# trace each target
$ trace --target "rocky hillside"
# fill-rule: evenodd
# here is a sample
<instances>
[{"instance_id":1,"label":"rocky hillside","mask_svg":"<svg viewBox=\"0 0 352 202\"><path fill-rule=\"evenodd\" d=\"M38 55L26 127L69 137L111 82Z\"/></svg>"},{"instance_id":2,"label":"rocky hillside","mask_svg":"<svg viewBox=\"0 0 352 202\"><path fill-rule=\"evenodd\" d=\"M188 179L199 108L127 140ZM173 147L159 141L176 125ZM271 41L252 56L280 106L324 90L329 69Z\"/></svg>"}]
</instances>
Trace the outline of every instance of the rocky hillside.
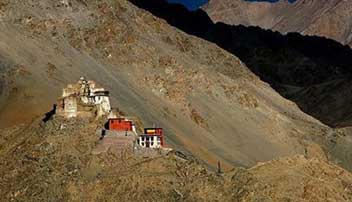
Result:
<instances>
[{"instance_id":1,"label":"rocky hillside","mask_svg":"<svg viewBox=\"0 0 352 202\"><path fill-rule=\"evenodd\" d=\"M352 2L344 0L330 0L326 1L318 0L298 0L294 3L290 3L286 0L281 0L276 3L260 2L252 2L241 0L210 0L204 9L214 21L218 22L218 21L236 25L240 24L248 26L259 26L266 29L270 29L278 31L282 33L297 32L308 35L314 35L327 37L348 45L352 45L352 34L351 30L352 26L352 21L350 13L352 12Z\"/></svg>"},{"instance_id":2,"label":"rocky hillside","mask_svg":"<svg viewBox=\"0 0 352 202\"><path fill-rule=\"evenodd\" d=\"M76 201L202 201L226 201L243 202L247 201L260 202L266 201L271 202L293 201L310 202L330 201L347 202L352 200L352 174L347 171L329 163L323 159L309 158L302 156L297 156L282 158L265 163L260 163L250 169L234 168L228 172L217 174L209 171L198 161L191 156L184 156L176 152L145 158L127 152L120 155L109 152L93 156L92 151L96 146L99 139L95 132L99 122L80 119L63 120L57 117L44 123L39 118L28 124L24 124L0 131L0 191L1 201L51 202Z\"/></svg>"},{"instance_id":3,"label":"rocky hillside","mask_svg":"<svg viewBox=\"0 0 352 202\"><path fill-rule=\"evenodd\" d=\"M278 32L267 30L257 27L248 27L241 25L237 26L229 25L219 22L214 24L207 14L200 10L191 13L181 6L167 4L165 1L153 1L153 4L140 1L135 1L137 5L150 11L156 15L165 19L171 24L181 29L190 34L197 36L214 43L238 57L256 74L263 80L267 82L277 91L283 96L293 101L306 113L333 127L342 127L352 125L352 120L349 115L352 112L349 110L351 94L348 83L351 81L352 51L348 46L345 46L333 40L315 36L305 36L298 33L290 33L284 36Z\"/></svg>"},{"instance_id":4,"label":"rocky hillside","mask_svg":"<svg viewBox=\"0 0 352 202\"><path fill-rule=\"evenodd\" d=\"M178 11L174 13L167 9L169 5L162 1L147 1L105 0L53 0L31 1L5 0L0 3L0 189L1 201L206 201L266 201L270 202L293 201L352 201L352 174L336 165L352 170L351 147L352 143L351 128L333 129L301 111L295 103L285 99L258 77L228 48L231 53L221 48L231 35L223 36L227 29L213 29L214 25L202 11L189 13L181 6L170 7ZM64 119L55 116L51 119L42 121L44 113L50 110L64 87L69 83L74 83L81 76L98 81L98 85L110 91L112 106L118 107L120 112L133 117L141 127L155 125L164 128L167 146L172 147L178 151L147 157L126 152L93 154L101 138L96 131L103 126L106 120ZM340 46L332 42L334 49L327 51L321 47L323 54L334 53L337 58L346 58L350 55ZM320 61L311 68L328 61L327 67L337 64L336 60L329 60L319 55L306 58L311 62ZM223 173L211 172L218 163L220 161ZM199 21L191 26L184 19ZM347 70L339 65L332 70ZM161 19L166 12L170 18ZM286 40L282 39L282 44L288 44ZM201 36L206 31L208 37Z\"/></svg>"},{"instance_id":5,"label":"rocky hillside","mask_svg":"<svg viewBox=\"0 0 352 202\"><path fill-rule=\"evenodd\" d=\"M1 5L0 39L1 75L0 123L3 127L25 122L48 111L61 93L61 89L69 83L73 83L81 76L92 79L110 91L113 105L131 116L135 116L145 126L155 125L165 128L167 145L192 153L197 158L214 167L220 159L223 163L224 170L229 169L235 165L250 166L254 165L259 161L265 161L282 156L305 154L309 156L321 156L319 144L330 159L346 168L350 168L351 156L348 148L351 143L348 131L341 133L328 127L300 110L296 104L283 98L270 87L251 72L237 57L209 42L182 32L161 19L125 0L111 1L76 0L59 2L48 0L42 1L5 1ZM197 23L194 27L201 28L207 23Z\"/></svg>"}]
</instances>

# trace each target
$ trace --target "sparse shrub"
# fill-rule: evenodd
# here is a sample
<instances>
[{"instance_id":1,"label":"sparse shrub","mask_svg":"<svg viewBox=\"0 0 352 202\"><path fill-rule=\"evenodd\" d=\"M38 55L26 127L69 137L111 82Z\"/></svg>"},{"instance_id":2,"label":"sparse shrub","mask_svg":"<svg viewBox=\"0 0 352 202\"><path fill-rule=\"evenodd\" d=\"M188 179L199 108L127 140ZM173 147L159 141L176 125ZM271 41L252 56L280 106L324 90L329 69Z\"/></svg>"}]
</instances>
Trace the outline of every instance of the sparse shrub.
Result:
<instances>
[{"instance_id":1,"label":"sparse shrub","mask_svg":"<svg viewBox=\"0 0 352 202\"><path fill-rule=\"evenodd\" d=\"M196 109L192 109L191 114L191 119L198 125L203 128L207 128L209 127L207 122L206 121L199 113Z\"/></svg>"}]
</instances>

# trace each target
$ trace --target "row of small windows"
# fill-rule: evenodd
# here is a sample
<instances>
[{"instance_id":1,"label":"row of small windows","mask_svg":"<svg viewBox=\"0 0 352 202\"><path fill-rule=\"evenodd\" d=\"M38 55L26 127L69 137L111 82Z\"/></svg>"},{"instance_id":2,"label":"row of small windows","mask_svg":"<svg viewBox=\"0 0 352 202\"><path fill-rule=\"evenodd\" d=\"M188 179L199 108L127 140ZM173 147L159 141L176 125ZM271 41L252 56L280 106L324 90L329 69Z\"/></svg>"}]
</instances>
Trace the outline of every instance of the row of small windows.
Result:
<instances>
[{"instance_id":1,"label":"row of small windows","mask_svg":"<svg viewBox=\"0 0 352 202\"><path fill-rule=\"evenodd\" d=\"M154 141L155 139L156 137L158 142L160 141L160 137L151 136L151 137L142 136L141 139L141 141Z\"/></svg>"},{"instance_id":2,"label":"row of small windows","mask_svg":"<svg viewBox=\"0 0 352 202\"><path fill-rule=\"evenodd\" d=\"M145 147L143 146L149 145L147 144L143 142L142 141L141 146ZM151 141L150 146L154 146L154 142L152 142Z\"/></svg>"}]
</instances>

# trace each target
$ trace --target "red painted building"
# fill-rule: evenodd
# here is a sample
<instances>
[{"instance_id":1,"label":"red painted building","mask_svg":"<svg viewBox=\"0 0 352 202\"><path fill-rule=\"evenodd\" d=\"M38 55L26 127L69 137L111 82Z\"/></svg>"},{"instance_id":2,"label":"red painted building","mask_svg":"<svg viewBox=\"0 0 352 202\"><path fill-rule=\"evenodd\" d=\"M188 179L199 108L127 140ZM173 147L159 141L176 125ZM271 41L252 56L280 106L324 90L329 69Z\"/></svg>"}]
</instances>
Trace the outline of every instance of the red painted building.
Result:
<instances>
[{"instance_id":1,"label":"red painted building","mask_svg":"<svg viewBox=\"0 0 352 202\"><path fill-rule=\"evenodd\" d=\"M111 118L113 119L109 119L109 130L124 131L134 131L134 129L133 122L125 118Z\"/></svg>"}]
</instances>

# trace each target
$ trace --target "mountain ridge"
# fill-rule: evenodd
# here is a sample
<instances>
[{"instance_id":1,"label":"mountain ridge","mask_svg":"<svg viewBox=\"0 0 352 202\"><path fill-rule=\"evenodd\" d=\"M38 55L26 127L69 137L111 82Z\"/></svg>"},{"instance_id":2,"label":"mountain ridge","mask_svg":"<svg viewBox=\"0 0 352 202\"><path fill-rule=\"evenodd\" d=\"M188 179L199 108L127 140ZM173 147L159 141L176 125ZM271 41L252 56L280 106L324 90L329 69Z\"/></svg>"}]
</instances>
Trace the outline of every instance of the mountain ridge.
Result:
<instances>
[{"instance_id":1,"label":"mountain ridge","mask_svg":"<svg viewBox=\"0 0 352 202\"><path fill-rule=\"evenodd\" d=\"M352 5L350 1L337 0L329 1L311 1L299 0L293 3L289 3L286 1L281 1L273 3L261 2L251 2L239 0L234 1L218 0L211 0L203 8L215 22L224 22L224 23L237 25L242 24L248 26L258 26L267 29L271 29L282 33L297 32L307 35L314 36L312 35L322 36L336 40L345 45L351 45L351 21L349 15L352 9Z\"/></svg>"}]
</instances>

